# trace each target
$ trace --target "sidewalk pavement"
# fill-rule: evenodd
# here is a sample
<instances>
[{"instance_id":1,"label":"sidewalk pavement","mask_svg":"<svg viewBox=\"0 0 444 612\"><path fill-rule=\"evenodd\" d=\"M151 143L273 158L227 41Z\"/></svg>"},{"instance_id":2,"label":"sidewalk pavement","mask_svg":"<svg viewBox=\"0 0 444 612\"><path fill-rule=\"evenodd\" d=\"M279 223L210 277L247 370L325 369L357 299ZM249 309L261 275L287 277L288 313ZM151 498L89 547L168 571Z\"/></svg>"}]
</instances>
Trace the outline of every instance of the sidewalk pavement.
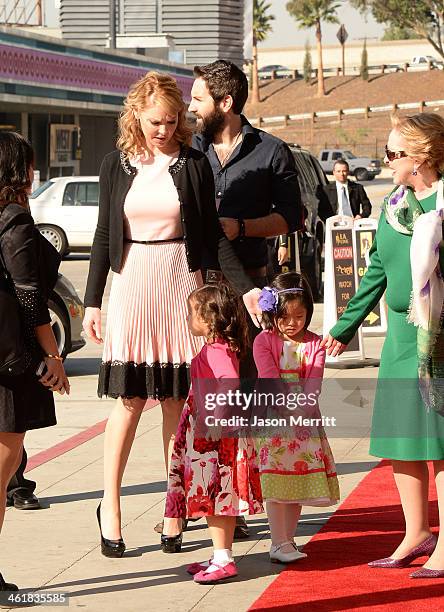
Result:
<instances>
[{"instance_id":1,"label":"sidewalk pavement","mask_svg":"<svg viewBox=\"0 0 444 612\"><path fill-rule=\"evenodd\" d=\"M165 480L161 436L161 415L159 405L147 411L142 416L124 479L122 494L123 535L128 549L122 559L108 559L101 555L98 529L95 512L102 495L103 435L104 422L113 404L113 400L98 400L96 396L96 376L101 348L89 345L67 360L67 369L72 385L72 398L57 396L58 426L28 433L25 440L31 467L43 461L29 472L29 477L37 481L37 493L44 508L38 511L20 511L8 507L1 539L2 554L0 569L7 580L15 582L22 588L37 588L69 593L69 607L84 608L89 611L131 611L162 610L212 612L223 609L246 610L284 567L269 562L268 553L270 542L266 515L254 516L249 521L251 535L248 540L235 542L234 551L240 574L237 580L223 585L203 586L195 584L185 571L186 565L194 561L208 559L211 554L211 542L204 520L192 524L185 535L181 554L163 554L158 546L160 537L152 528L162 518L165 493ZM342 501L378 461L368 455L368 433L355 438L330 438L339 474ZM298 544L305 544L336 509L304 507L297 535ZM328 368L325 374L327 379L377 378L377 368L342 370ZM369 356L379 357L382 338L365 340ZM322 306L316 306L313 329L320 328ZM366 398L366 390L360 394Z\"/></svg>"}]
</instances>

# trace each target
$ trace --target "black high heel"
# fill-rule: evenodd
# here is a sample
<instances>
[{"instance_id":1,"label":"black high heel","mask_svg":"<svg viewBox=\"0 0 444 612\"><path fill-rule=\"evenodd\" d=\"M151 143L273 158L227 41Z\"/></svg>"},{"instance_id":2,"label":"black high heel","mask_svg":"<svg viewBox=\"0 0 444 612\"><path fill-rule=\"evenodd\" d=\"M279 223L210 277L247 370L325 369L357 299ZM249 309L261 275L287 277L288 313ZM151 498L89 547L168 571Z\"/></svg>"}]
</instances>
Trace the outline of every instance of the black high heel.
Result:
<instances>
[{"instance_id":1,"label":"black high heel","mask_svg":"<svg viewBox=\"0 0 444 612\"><path fill-rule=\"evenodd\" d=\"M12 583L6 583L1 573L0 574L0 592L3 591L18 591L18 586Z\"/></svg>"},{"instance_id":2,"label":"black high heel","mask_svg":"<svg viewBox=\"0 0 444 612\"><path fill-rule=\"evenodd\" d=\"M121 558L125 551L126 547L124 542L122 538L118 540L112 540L104 538L102 533L101 524L101 518L100 514L101 508L101 502L100 502L96 512L100 532L101 540L101 549L102 555L112 558Z\"/></svg>"},{"instance_id":3,"label":"black high heel","mask_svg":"<svg viewBox=\"0 0 444 612\"><path fill-rule=\"evenodd\" d=\"M182 532L175 536L169 536L162 534L161 537L161 548L164 553L177 553L181 552L183 534Z\"/></svg>"}]
</instances>

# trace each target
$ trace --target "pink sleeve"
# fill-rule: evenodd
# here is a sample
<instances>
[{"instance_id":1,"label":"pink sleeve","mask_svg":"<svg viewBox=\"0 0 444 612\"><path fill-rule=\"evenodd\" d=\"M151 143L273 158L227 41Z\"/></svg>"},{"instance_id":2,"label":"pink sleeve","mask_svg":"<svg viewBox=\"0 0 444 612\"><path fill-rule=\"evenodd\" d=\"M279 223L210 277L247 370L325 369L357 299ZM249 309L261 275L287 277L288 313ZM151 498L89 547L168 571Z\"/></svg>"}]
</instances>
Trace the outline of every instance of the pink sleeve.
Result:
<instances>
[{"instance_id":1,"label":"pink sleeve","mask_svg":"<svg viewBox=\"0 0 444 612\"><path fill-rule=\"evenodd\" d=\"M280 379L279 364L277 364L273 355L272 344L270 341L269 334L262 332L255 338L253 345L253 354L258 373L258 378L267 378Z\"/></svg>"},{"instance_id":2,"label":"pink sleeve","mask_svg":"<svg viewBox=\"0 0 444 612\"><path fill-rule=\"evenodd\" d=\"M304 385L304 393L316 392L319 394L321 391L326 355L325 349L320 347L321 338L317 338L312 344L313 350L313 354L310 361L310 368L307 374L307 379Z\"/></svg>"},{"instance_id":3,"label":"pink sleeve","mask_svg":"<svg viewBox=\"0 0 444 612\"><path fill-rule=\"evenodd\" d=\"M239 378L239 373L237 365L237 358L231 352L226 345L216 343L207 345L206 355L208 364L216 379L226 378L231 379L235 379Z\"/></svg>"}]
</instances>

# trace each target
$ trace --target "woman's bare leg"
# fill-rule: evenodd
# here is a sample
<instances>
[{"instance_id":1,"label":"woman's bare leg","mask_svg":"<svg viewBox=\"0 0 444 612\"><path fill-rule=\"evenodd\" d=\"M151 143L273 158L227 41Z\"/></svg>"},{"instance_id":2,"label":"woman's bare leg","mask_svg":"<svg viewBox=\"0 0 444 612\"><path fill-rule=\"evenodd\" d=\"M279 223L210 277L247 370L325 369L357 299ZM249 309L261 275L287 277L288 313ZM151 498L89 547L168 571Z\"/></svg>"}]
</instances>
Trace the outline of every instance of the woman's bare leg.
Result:
<instances>
[{"instance_id":1,"label":"woman's bare leg","mask_svg":"<svg viewBox=\"0 0 444 612\"><path fill-rule=\"evenodd\" d=\"M176 400L169 398L161 402L162 412L163 417L162 430L164 457L166 473L166 479L168 483L170 457L171 459L172 446L183 408L184 400ZM175 518L164 518L164 525L163 532L165 535L172 536L178 535L182 529L182 520Z\"/></svg>"},{"instance_id":2,"label":"woman's bare leg","mask_svg":"<svg viewBox=\"0 0 444 612\"><path fill-rule=\"evenodd\" d=\"M3 524L5 512L7 487L12 477L20 464L23 450L23 442L25 433L9 433L1 432L0 435L0 531Z\"/></svg>"},{"instance_id":3,"label":"woman's bare leg","mask_svg":"<svg viewBox=\"0 0 444 612\"><path fill-rule=\"evenodd\" d=\"M402 461L392 460L395 481L400 497L404 515L406 532L404 538L398 547L391 556L393 559L399 559L404 557L416 546L425 540L430 534L430 529L428 515L428 497L429 475L427 463L424 461Z\"/></svg>"},{"instance_id":4,"label":"woman's bare leg","mask_svg":"<svg viewBox=\"0 0 444 612\"><path fill-rule=\"evenodd\" d=\"M434 552L424 566L429 569L437 569L444 570L444 460L433 462L434 468L435 478L437 493L439 512L439 518L440 530L437 545Z\"/></svg>"},{"instance_id":5,"label":"woman's bare leg","mask_svg":"<svg viewBox=\"0 0 444 612\"><path fill-rule=\"evenodd\" d=\"M147 401L140 398L124 399L120 398L117 402L107 422L104 443L104 491L101 510L102 533L105 538L115 540L121 538L121 520L120 497L121 483L142 411Z\"/></svg>"}]
</instances>

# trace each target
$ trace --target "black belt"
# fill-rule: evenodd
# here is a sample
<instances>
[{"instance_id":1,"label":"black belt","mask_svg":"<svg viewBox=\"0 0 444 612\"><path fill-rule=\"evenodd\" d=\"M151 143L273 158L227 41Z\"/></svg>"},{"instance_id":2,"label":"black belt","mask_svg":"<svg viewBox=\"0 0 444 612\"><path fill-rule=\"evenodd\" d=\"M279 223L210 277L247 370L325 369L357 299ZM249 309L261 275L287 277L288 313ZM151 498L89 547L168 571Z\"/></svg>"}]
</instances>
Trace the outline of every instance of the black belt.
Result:
<instances>
[{"instance_id":1,"label":"black belt","mask_svg":"<svg viewBox=\"0 0 444 612\"><path fill-rule=\"evenodd\" d=\"M174 242L181 242L184 240L183 237L176 237L178 238L174 238L162 240L155 240L145 241L135 240L127 238L124 239L125 242L130 243L149 245L150 244L162 244Z\"/></svg>"}]
</instances>

